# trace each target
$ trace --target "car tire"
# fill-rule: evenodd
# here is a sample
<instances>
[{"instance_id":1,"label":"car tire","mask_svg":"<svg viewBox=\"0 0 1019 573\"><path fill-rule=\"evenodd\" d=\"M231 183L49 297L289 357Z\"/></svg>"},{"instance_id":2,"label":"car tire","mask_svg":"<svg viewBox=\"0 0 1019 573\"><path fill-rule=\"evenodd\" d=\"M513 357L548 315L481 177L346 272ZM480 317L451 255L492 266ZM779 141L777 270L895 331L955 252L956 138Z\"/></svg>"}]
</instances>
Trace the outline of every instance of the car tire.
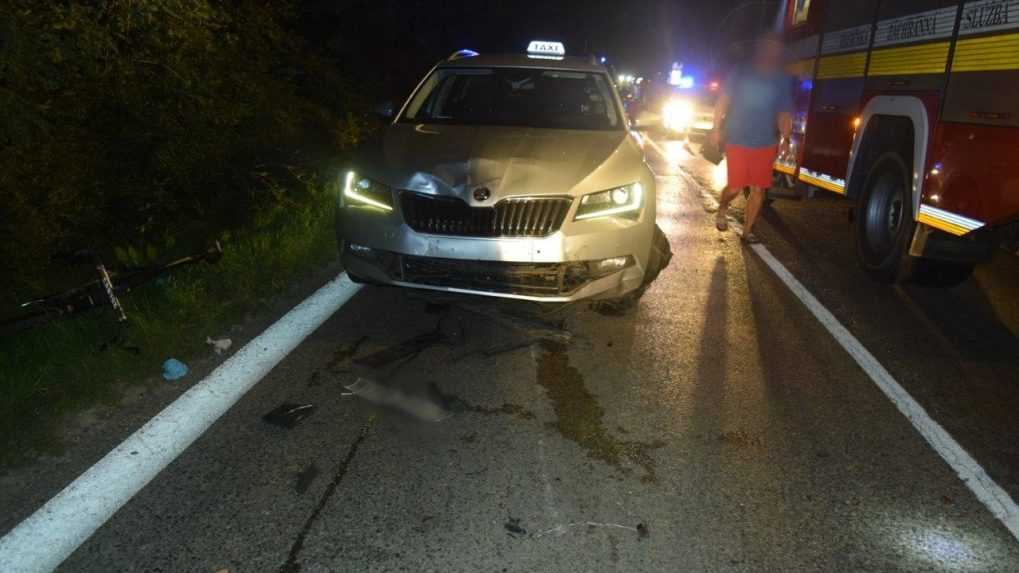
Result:
<instances>
[{"instance_id":1,"label":"car tire","mask_svg":"<svg viewBox=\"0 0 1019 573\"><path fill-rule=\"evenodd\" d=\"M655 224L651 250L642 284L636 289L620 297L596 302L592 304L592 309L604 314L615 315L621 315L636 307L639 301L653 282L658 278L660 274L671 262L673 255L670 244L667 237L659 227Z\"/></svg>"},{"instance_id":2,"label":"car tire","mask_svg":"<svg viewBox=\"0 0 1019 573\"><path fill-rule=\"evenodd\" d=\"M859 263L864 270L879 282L890 283L904 282L910 278L914 262L907 252L915 225L910 187L911 181L910 171L901 157L896 153L885 153L876 161L865 182L856 207L853 227L855 248Z\"/></svg>"}]
</instances>

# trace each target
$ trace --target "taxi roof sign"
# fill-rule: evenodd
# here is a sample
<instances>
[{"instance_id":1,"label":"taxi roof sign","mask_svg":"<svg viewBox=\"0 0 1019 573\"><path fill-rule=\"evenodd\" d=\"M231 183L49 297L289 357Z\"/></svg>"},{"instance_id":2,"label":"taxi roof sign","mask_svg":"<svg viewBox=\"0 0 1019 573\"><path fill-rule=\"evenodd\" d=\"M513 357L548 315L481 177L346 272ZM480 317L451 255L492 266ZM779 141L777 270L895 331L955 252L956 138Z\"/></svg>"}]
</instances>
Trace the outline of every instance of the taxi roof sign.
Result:
<instances>
[{"instance_id":1,"label":"taxi roof sign","mask_svg":"<svg viewBox=\"0 0 1019 573\"><path fill-rule=\"evenodd\" d=\"M566 53L564 44L560 42L543 41L537 40L529 44L527 52L529 56L536 58L559 59L564 58Z\"/></svg>"}]
</instances>

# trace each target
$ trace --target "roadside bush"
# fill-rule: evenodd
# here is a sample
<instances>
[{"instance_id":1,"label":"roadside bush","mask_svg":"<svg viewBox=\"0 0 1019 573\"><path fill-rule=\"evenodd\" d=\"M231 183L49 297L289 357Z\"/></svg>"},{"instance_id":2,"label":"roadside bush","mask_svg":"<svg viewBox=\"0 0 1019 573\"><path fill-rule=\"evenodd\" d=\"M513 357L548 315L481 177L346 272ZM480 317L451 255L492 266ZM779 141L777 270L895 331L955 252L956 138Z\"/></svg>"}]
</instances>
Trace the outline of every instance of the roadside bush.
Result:
<instances>
[{"instance_id":1,"label":"roadside bush","mask_svg":"<svg viewBox=\"0 0 1019 573\"><path fill-rule=\"evenodd\" d=\"M289 286L337 257L331 226L338 158L367 134L371 126L358 110L366 108L331 64L306 45L297 30L299 0L224 1L204 0L0 0L0 318L14 314L18 301L63 290L95 276L91 268L68 268L51 260L56 253L96 249L110 266L140 266L201 250L219 239L226 252L218 265L189 267L124 297L129 323L116 325L109 310L95 311L0 340L0 465L54 446L52 430L63 414L118 396L117 386L158 374L159 364L170 355L188 360L205 352L204 337L222 334L247 314L260 309Z\"/></svg>"},{"instance_id":2,"label":"roadside bush","mask_svg":"<svg viewBox=\"0 0 1019 573\"><path fill-rule=\"evenodd\" d=\"M209 0L100 0L87 2L20 0L0 0L0 195L0 304L4 310L26 296L59 289L79 278L49 260L54 253L90 247L128 264L200 247L226 230L249 225L260 210L272 208L299 186L297 179L325 170L333 156L360 141L366 127L351 89L329 64L310 51L293 29L298 17L296 0L221 2Z\"/></svg>"}]
</instances>

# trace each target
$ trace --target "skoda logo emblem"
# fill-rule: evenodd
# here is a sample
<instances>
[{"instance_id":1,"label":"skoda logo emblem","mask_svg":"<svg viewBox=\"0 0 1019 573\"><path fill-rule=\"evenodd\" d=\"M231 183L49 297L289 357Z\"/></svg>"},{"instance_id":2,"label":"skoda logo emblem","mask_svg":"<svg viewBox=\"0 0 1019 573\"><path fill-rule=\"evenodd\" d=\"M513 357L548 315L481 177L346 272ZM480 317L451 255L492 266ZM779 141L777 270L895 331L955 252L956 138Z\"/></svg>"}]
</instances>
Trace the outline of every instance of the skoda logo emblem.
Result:
<instances>
[{"instance_id":1,"label":"skoda logo emblem","mask_svg":"<svg viewBox=\"0 0 1019 573\"><path fill-rule=\"evenodd\" d=\"M486 187L479 187L473 191L473 197L476 201L481 202L488 200L491 196L491 191Z\"/></svg>"}]
</instances>

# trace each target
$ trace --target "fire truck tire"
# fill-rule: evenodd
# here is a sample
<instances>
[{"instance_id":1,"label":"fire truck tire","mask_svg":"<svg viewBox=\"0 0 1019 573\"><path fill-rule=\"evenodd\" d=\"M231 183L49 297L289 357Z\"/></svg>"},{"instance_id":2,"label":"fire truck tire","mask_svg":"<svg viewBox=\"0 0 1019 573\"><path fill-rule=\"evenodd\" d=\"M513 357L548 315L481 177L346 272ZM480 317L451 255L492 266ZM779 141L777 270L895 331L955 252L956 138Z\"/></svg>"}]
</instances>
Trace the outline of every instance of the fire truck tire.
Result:
<instances>
[{"instance_id":1,"label":"fire truck tire","mask_svg":"<svg viewBox=\"0 0 1019 573\"><path fill-rule=\"evenodd\" d=\"M915 225L911 196L911 175L906 163L898 153L888 152L879 157L870 171L864 185L856 207L853 227L855 246L858 260L863 269L877 280L886 283L895 283L909 280L913 269L913 261L908 253L908 247Z\"/></svg>"}]
</instances>

